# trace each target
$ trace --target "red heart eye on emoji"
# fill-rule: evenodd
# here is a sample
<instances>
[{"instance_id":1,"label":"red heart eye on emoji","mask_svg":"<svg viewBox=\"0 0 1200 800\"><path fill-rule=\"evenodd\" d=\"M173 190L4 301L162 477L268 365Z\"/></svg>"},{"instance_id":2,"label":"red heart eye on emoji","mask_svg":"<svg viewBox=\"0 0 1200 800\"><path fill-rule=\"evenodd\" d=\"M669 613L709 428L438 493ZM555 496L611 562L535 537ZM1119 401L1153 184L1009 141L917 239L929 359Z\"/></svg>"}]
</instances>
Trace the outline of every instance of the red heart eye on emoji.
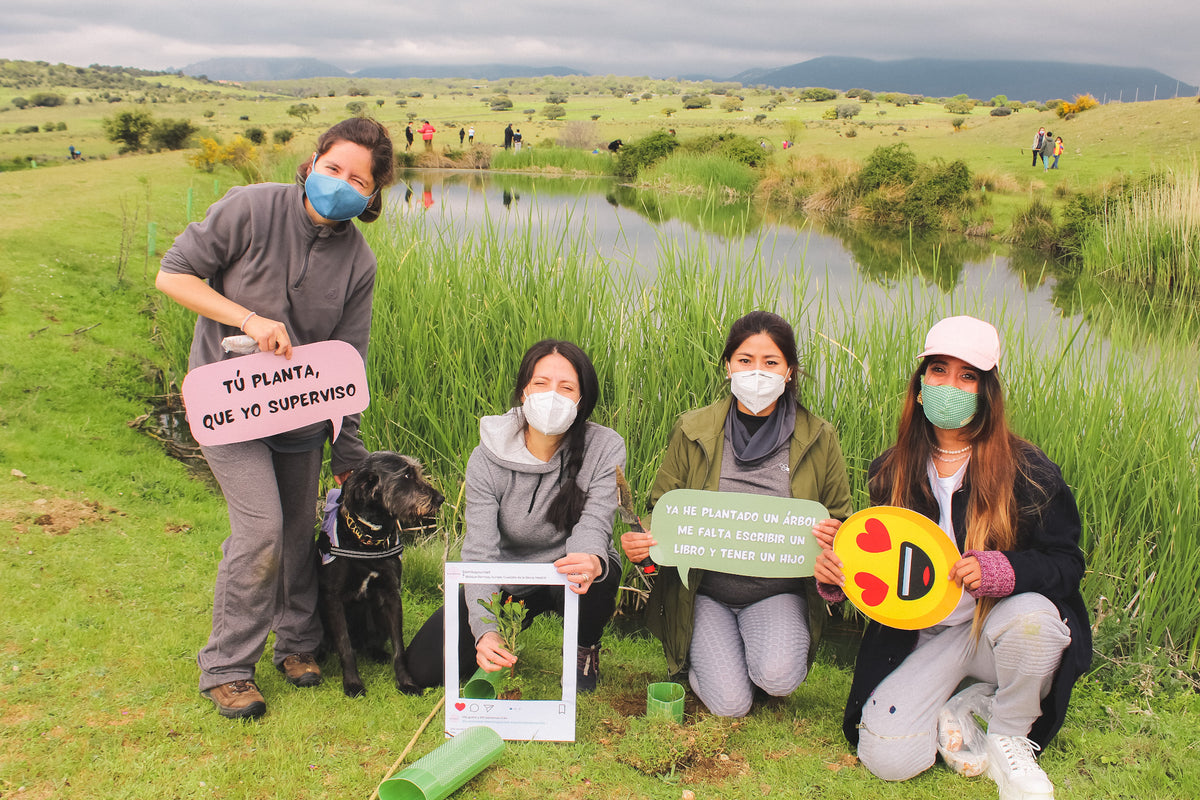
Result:
<instances>
[{"instance_id":1,"label":"red heart eye on emoji","mask_svg":"<svg viewBox=\"0 0 1200 800\"><path fill-rule=\"evenodd\" d=\"M891 539L885 525L878 518L870 518L864 521L865 532L858 534L856 541L859 548L865 552L872 553L883 553L891 549Z\"/></svg>"},{"instance_id":2,"label":"red heart eye on emoji","mask_svg":"<svg viewBox=\"0 0 1200 800\"><path fill-rule=\"evenodd\" d=\"M875 607L879 605L886 599L889 587L887 583L870 573L859 572L854 575L855 584L862 590L862 602L868 606Z\"/></svg>"}]
</instances>

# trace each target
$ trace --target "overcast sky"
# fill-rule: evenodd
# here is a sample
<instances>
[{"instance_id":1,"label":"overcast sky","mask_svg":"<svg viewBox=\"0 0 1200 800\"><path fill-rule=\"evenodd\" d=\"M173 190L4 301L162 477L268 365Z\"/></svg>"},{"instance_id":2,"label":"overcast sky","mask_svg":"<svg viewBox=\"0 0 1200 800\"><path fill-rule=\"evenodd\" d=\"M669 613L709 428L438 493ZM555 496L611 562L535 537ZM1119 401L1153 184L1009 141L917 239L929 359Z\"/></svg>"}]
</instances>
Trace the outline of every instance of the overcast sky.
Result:
<instances>
[{"instance_id":1,"label":"overcast sky","mask_svg":"<svg viewBox=\"0 0 1200 800\"><path fill-rule=\"evenodd\" d=\"M851 0L818 4L787 0L587 0L473 0L348 0L317 2L310 0L156 0L5 0L0 29L0 57L84 66L95 63L157 69L176 68L214 57L315 57L350 71L369 66L422 63L445 64L507 63L538 66L568 66L595 74L670 76L695 73L727 77L749 68L775 68L826 55L889 59L919 57L1052 60L1151 68L1188 83L1200 85L1200 61L1196 44L1200 23L1200 4L1193 0L959 0Z\"/></svg>"}]
</instances>

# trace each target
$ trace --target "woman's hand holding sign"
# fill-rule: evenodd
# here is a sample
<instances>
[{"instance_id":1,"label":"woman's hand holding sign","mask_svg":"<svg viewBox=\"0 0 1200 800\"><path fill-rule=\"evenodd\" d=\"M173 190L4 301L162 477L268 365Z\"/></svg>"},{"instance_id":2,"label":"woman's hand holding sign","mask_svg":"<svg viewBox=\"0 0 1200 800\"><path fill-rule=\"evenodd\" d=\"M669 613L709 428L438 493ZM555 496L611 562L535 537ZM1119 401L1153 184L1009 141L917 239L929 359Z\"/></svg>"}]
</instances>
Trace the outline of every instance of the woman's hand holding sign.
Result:
<instances>
[{"instance_id":1,"label":"woman's hand holding sign","mask_svg":"<svg viewBox=\"0 0 1200 800\"><path fill-rule=\"evenodd\" d=\"M834 519L826 519L813 526L813 533L821 548L815 562L814 575L817 581L821 583L842 587L845 581L842 562L833 551L833 544L834 538L842 523Z\"/></svg>"}]
</instances>

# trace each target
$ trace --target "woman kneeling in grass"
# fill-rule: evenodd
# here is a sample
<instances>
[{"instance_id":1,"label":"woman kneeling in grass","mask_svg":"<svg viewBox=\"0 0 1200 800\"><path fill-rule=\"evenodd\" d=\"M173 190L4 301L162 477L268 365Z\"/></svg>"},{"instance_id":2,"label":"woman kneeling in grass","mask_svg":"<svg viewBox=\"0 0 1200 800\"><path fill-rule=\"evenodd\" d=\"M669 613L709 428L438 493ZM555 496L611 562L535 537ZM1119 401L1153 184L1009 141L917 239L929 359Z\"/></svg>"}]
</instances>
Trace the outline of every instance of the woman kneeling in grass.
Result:
<instances>
[{"instance_id":1,"label":"woman kneeling in grass","mask_svg":"<svg viewBox=\"0 0 1200 800\"><path fill-rule=\"evenodd\" d=\"M1053 798L1053 786L1035 760L1034 751L1047 744L1063 723L1074 681L1089 667L1092 652L1088 615L1079 590L1085 562L1078 546L1080 521L1075 501L1058 468L1039 448L1011 433L1006 422L997 365L1000 348L998 334L990 324L969 316L942 319L928 332L920 364L910 379L900 418L897 443L869 465L869 488L872 505L905 506L936 521L964 554L948 576L965 590L958 606L941 624L919 631L897 630L871 621L862 639L844 719L844 731L865 766L884 780L905 780L931 767L939 751L948 765L964 776L986 773L998 784L1001 800ZM844 599L842 563L832 551L832 535L817 531L822 550L815 567L821 593L829 600ZM986 737L977 727L975 715L987 720ZM964 680L977 682L950 697Z\"/></svg>"},{"instance_id":2,"label":"woman kneeling in grass","mask_svg":"<svg viewBox=\"0 0 1200 800\"><path fill-rule=\"evenodd\" d=\"M755 311L733 323L722 356L732 394L707 407L686 412L676 423L650 495L650 508L671 489L726 491L814 500L824 505L833 518L819 522L814 529L827 530L830 537L850 511L849 482L836 434L830 424L808 411L798 399L796 387L799 368L794 332L786 320L774 313ZM689 669L689 682L698 697L713 714L737 718L748 714L757 692L787 697L806 678L812 649L814 620L826 613L811 579L750 577L716 571L690 570L689 586L684 586L675 567L665 567L657 578L647 605L647 627L661 640L672 676ZM630 561L641 563L655 542L649 532L631 532L622 535L622 547Z\"/></svg>"}]
</instances>

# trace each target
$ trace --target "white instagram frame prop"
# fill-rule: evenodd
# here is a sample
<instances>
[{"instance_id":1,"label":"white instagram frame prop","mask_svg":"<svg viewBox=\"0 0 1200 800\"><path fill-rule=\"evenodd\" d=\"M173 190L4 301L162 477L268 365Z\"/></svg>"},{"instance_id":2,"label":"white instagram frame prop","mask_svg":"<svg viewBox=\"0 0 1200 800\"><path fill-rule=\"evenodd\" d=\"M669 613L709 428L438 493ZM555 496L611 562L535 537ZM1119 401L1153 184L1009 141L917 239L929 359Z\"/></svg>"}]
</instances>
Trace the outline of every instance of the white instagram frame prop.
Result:
<instances>
[{"instance_id":1,"label":"white instagram frame prop","mask_svg":"<svg viewBox=\"0 0 1200 800\"><path fill-rule=\"evenodd\" d=\"M575 659L578 636L578 595L568 589L569 582L552 564L514 563L446 562L445 567L445 698L445 732L449 738L472 726L482 725L492 728L505 740L524 741L575 741L576 711L576 684ZM467 583L505 585L548 585L562 588L564 595L562 658L562 698L558 700L500 700L464 699L460 695L458 644L460 586Z\"/></svg>"}]
</instances>

